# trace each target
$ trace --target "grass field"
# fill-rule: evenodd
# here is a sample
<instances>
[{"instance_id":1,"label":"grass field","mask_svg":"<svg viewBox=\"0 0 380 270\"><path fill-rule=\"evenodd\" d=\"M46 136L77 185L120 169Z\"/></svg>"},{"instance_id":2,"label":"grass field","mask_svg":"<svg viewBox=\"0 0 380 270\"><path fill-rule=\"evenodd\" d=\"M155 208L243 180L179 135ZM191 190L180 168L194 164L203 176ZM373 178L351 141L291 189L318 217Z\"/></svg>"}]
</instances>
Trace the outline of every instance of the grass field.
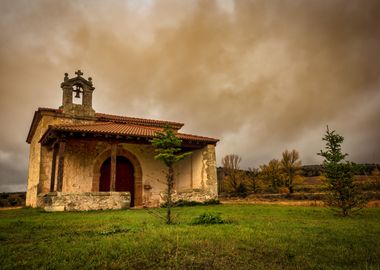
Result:
<instances>
[{"instance_id":1,"label":"grass field","mask_svg":"<svg viewBox=\"0 0 380 270\"><path fill-rule=\"evenodd\" d=\"M380 269L380 208L367 209L355 216L344 218L335 215L327 208L266 205L216 205L191 207L174 208L177 225L167 225L143 209L139 210L63 213L45 213L35 209L23 209L0 211L0 269ZM191 225L192 218L205 212L218 212L231 223L217 225Z\"/></svg>"}]
</instances>

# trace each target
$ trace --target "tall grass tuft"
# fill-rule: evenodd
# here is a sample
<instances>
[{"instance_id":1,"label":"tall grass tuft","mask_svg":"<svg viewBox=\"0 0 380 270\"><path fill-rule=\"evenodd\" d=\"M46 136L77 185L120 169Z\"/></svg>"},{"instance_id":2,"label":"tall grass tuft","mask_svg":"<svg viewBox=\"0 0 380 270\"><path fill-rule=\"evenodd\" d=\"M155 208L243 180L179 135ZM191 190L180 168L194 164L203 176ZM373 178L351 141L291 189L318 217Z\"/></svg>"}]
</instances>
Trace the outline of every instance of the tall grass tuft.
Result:
<instances>
[{"instance_id":1,"label":"tall grass tuft","mask_svg":"<svg viewBox=\"0 0 380 270\"><path fill-rule=\"evenodd\" d=\"M221 217L220 213L209 213L205 212L200 215L195 217L192 221L191 224L194 225L213 224L222 224L229 223Z\"/></svg>"}]
</instances>

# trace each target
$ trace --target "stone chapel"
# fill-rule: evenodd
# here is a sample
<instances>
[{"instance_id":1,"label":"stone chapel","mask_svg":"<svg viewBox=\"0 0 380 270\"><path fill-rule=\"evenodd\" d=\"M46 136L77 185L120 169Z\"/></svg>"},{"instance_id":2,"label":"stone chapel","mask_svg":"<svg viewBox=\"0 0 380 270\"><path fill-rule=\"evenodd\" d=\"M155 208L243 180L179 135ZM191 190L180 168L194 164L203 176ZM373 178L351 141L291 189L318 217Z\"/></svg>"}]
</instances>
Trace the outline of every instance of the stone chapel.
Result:
<instances>
[{"instance_id":1,"label":"stone chapel","mask_svg":"<svg viewBox=\"0 0 380 270\"><path fill-rule=\"evenodd\" d=\"M155 151L150 142L156 132L161 131L167 126L171 127L182 141L182 149L193 153L175 164L175 181L173 198L178 199L200 201L217 198L216 164L215 149L218 139L182 133L179 131L184 124L175 122L147 119L101 113L96 112L92 106L92 97L95 88L91 77L85 79L79 69L71 79L66 72L61 86L63 95L62 105L58 109L40 108L35 112L26 141L30 146L27 195L26 206L43 208L47 211L69 211L111 209L122 209L132 207L158 207L163 201L166 189L165 178L166 168L162 162L154 159Z\"/></svg>"}]
</instances>

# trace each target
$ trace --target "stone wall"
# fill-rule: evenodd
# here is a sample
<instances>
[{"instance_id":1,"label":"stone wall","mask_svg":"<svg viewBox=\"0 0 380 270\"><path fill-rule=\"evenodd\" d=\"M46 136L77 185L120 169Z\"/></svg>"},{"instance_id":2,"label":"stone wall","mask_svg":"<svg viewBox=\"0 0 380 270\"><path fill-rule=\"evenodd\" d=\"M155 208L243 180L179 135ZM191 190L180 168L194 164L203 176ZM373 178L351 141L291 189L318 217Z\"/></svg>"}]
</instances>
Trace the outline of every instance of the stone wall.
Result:
<instances>
[{"instance_id":1,"label":"stone wall","mask_svg":"<svg viewBox=\"0 0 380 270\"><path fill-rule=\"evenodd\" d=\"M38 206L49 212L62 211L77 211L100 210L122 209L126 209L130 207L130 192L92 192L74 193L54 192L44 194L40 194L38 197Z\"/></svg>"},{"instance_id":2,"label":"stone wall","mask_svg":"<svg viewBox=\"0 0 380 270\"><path fill-rule=\"evenodd\" d=\"M194 189L192 190L185 191L179 192L175 191L172 195L173 202L174 201L183 200L187 201L191 201L202 202L213 199L216 199L217 197L214 192L210 190L198 189Z\"/></svg>"}]
</instances>

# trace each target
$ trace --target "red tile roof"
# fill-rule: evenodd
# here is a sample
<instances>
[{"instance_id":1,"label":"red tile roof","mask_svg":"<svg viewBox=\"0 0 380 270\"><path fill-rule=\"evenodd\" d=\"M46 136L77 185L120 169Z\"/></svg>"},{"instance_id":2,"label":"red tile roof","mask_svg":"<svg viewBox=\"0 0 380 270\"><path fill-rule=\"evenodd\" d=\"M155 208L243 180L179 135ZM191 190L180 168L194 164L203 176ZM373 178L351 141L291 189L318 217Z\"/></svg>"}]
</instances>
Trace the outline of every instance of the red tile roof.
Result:
<instances>
[{"instance_id":1,"label":"red tile roof","mask_svg":"<svg viewBox=\"0 0 380 270\"><path fill-rule=\"evenodd\" d=\"M86 124L82 124L74 125L76 124L66 125L56 125L50 126L47 132L52 131L64 131L84 133L84 132L89 133L102 134L119 135L152 138L158 132L162 131L164 128L128 124L109 122L98 122L100 123ZM206 137L189 134L181 133L176 132L176 136L181 139L190 141L210 143L215 143L219 140L212 138Z\"/></svg>"},{"instance_id":2,"label":"red tile roof","mask_svg":"<svg viewBox=\"0 0 380 270\"><path fill-rule=\"evenodd\" d=\"M96 113L95 115L98 119L100 121L108 121L119 122L135 124L140 124L158 126L164 127L162 126L168 125L176 129L179 129L185 124L176 122L159 120L149 119L131 117L114 115L107 114L101 113Z\"/></svg>"},{"instance_id":3,"label":"red tile roof","mask_svg":"<svg viewBox=\"0 0 380 270\"><path fill-rule=\"evenodd\" d=\"M99 133L102 134L125 135L148 137L154 136L155 133L161 131L162 128L155 127L151 127L135 125L118 123L110 122L98 122L100 123L72 125L55 125L51 126L51 130L57 130L77 132Z\"/></svg>"},{"instance_id":4,"label":"red tile roof","mask_svg":"<svg viewBox=\"0 0 380 270\"><path fill-rule=\"evenodd\" d=\"M168 125L175 129L180 129L184 124L182 123L170 121L142 118L130 117L126 116L114 115L102 113L95 113L95 117L97 118L97 121L101 121L108 122L108 121L135 124L139 125L139 124L156 126L163 127L166 125ZM62 110L58 109L46 108L40 108L37 110L41 112L45 111L48 112L52 112L61 114Z\"/></svg>"},{"instance_id":5,"label":"red tile roof","mask_svg":"<svg viewBox=\"0 0 380 270\"><path fill-rule=\"evenodd\" d=\"M100 113L95 113L95 123L84 124L56 125L50 126L43 137L49 133L49 131L62 131L81 132L85 132L102 134L123 135L127 136L144 137L150 138L154 136L156 132L163 130L163 127L168 126L174 129L177 133L177 137L183 140L207 143L212 143L214 144L220 140L217 139L189 134L181 133L177 131L185 124L177 122L158 120L122 116ZM58 109L44 108L40 108L35 113L29 133L27 138L27 142L30 143L38 123L41 118L43 113L63 114L62 110Z\"/></svg>"},{"instance_id":6,"label":"red tile roof","mask_svg":"<svg viewBox=\"0 0 380 270\"><path fill-rule=\"evenodd\" d=\"M101 113L95 113L95 121L125 123L136 125L141 125L155 127L164 127L168 125L175 130L179 130L184 124L182 123L170 121L157 120L140 118L123 116L113 115ZM34 115L27 137L27 142L31 144L32 137L33 137L38 124L43 114L52 114L60 116L61 114L63 117L63 113L61 109L43 108L38 108Z\"/></svg>"}]
</instances>

